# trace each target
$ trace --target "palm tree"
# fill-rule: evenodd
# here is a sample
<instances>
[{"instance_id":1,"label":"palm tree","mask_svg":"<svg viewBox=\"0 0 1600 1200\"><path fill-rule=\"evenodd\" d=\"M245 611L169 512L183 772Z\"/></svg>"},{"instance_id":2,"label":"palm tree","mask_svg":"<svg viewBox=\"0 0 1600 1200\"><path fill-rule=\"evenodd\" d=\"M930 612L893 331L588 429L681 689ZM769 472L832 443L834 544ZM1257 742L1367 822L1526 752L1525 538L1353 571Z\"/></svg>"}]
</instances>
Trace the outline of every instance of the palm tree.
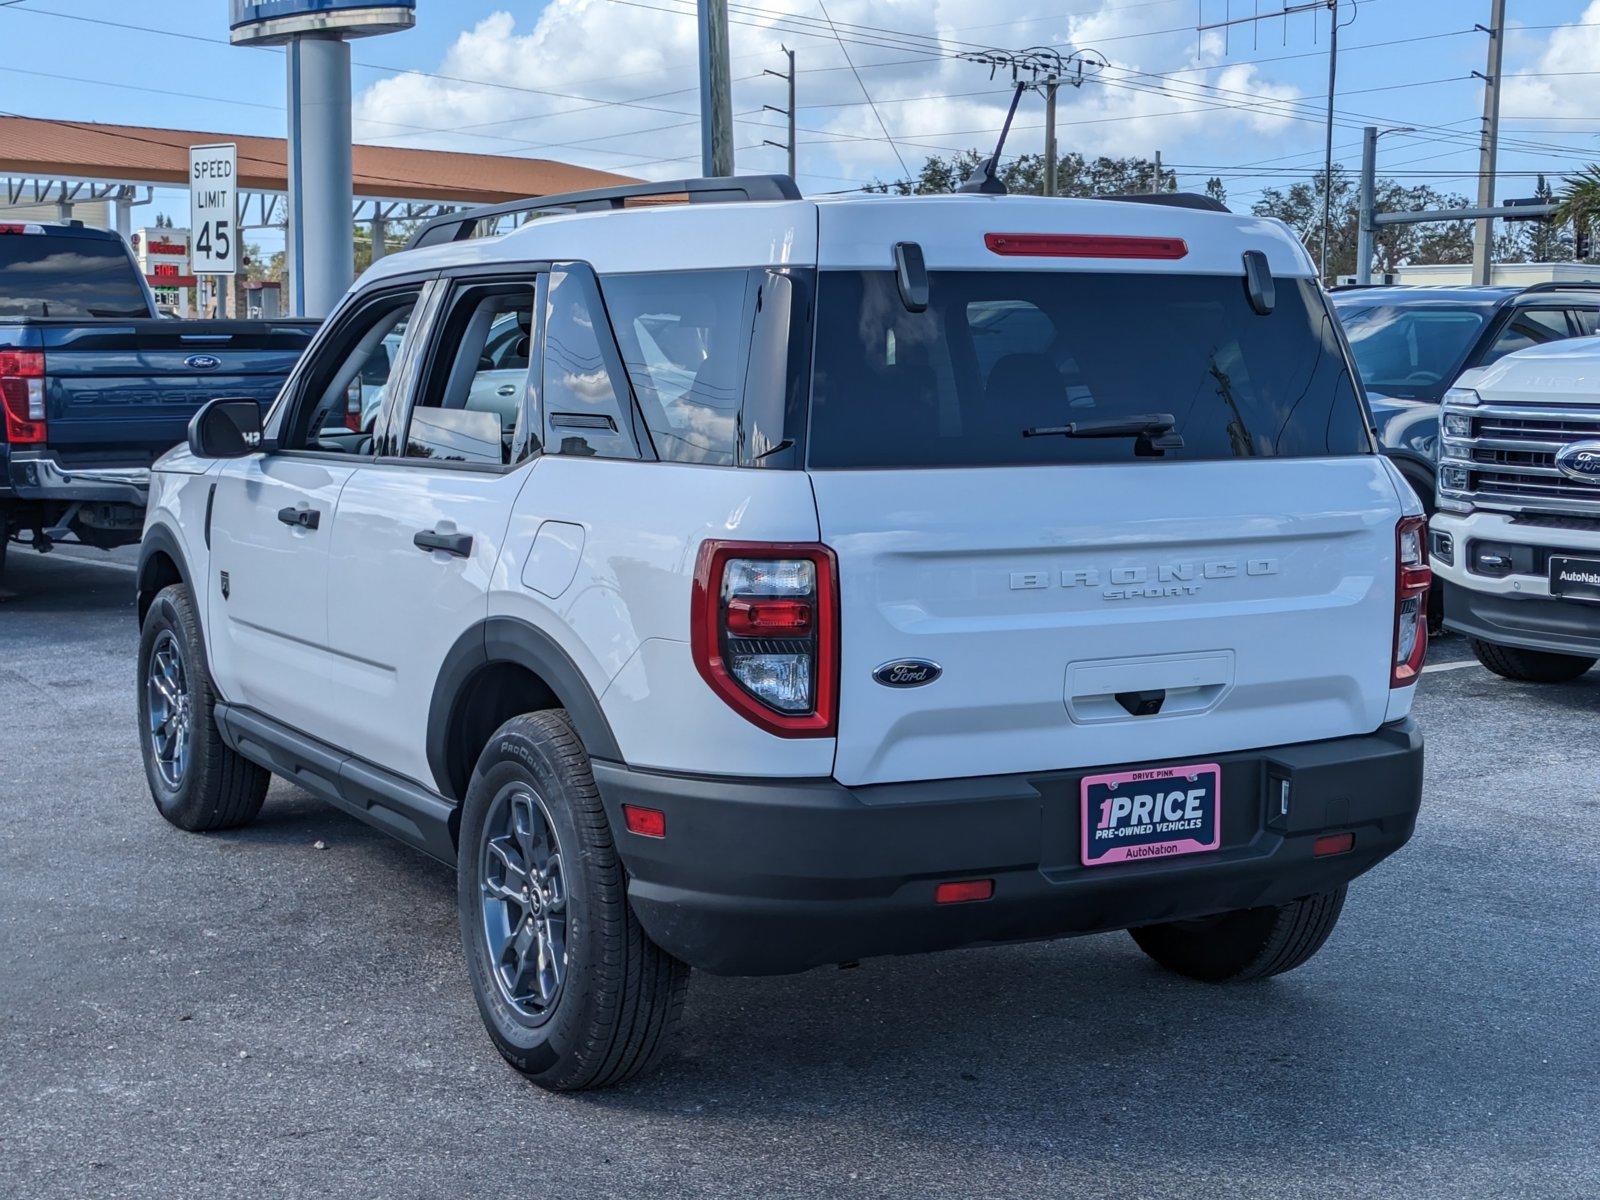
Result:
<instances>
[{"instance_id":1,"label":"palm tree","mask_svg":"<svg viewBox=\"0 0 1600 1200\"><path fill-rule=\"evenodd\" d=\"M1557 208L1550 220L1555 224L1561 226L1571 221L1578 230L1588 229L1600 216L1600 164L1590 164L1575 175L1566 179L1559 195Z\"/></svg>"}]
</instances>

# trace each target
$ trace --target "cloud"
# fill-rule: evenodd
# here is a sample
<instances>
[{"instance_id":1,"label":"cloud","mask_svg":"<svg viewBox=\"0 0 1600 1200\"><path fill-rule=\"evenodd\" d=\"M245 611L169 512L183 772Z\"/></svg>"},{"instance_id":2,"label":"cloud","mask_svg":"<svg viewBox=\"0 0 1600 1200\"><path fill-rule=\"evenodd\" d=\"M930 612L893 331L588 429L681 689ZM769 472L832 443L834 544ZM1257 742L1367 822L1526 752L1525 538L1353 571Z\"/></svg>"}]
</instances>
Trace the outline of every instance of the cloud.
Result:
<instances>
[{"instance_id":1,"label":"cloud","mask_svg":"<svg viewBox=\"0 0 1600 1200\"><path fill-rule=\"evenodd\" d=\"M1592 0L1573 24L1550 31L1541 52L1521 70L1549 74L1543 78L1515 77L1507 79L1501 101L1502 113L1510 119L1593 116L1594 103L1591 73L1600 59L1600 0Z\"/></svg>"},{"instance_id":2,"label":"cloud","mask_svg":"<svg viewBox=\"0 0 1600 1200\"><path fill-rule=\"evenodd\" d=\"M1164 81L1151 75L1196 64L1196 35L1188 29L1166 30L1147 4L1048 21L1031 16L1028 0L831 0L827 8L851 57L831 38L814 0L746 0L732 8L734 99L739 167L751 171L782 169L784 153L761 143L785 140L783 117L762 107L785 103L784 84L762 72L782 69L784 43L799 52L801 175L811 191L900 176L899 160L882 133L886 124L911 172L929 155L992 145L1010 98L1007 78L949 53L947 47L1042 41L1064 50L1101 44L1113 66L1080 89L1062 89L1059 119L1061 149L1089 154L1147 154L1205 140L1231 154L1299 128L1272 102L1298 99L1295 89L1269 83L1253 65L1221 62L1221 45L1211 38L1202 47L1207 70ZM530 25L507 12L496 12L459 34L436 69L381 78L356 97L356 138L395 145L537 155L645 177L669 178L698 168L697 29L687 0L550 0ZM1043 142L1039 98L1027 96L1007 149L1036 151ZM944 42L942 55L921 38ZM878 107L864 103L863 83Z\"/></svg>"}]
</instances>

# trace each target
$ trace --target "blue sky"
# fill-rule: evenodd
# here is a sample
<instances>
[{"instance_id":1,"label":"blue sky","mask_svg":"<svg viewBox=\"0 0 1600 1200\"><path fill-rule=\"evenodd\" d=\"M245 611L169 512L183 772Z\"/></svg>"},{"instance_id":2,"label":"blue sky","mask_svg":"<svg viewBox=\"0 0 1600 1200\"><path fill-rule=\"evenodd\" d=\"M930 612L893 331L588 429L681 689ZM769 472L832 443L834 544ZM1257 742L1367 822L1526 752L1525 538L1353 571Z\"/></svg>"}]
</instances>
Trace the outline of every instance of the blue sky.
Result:
<instances>
[{"instance_id":1,"label":"blue sky","mask_svg":"<svg viewBox=\"0 0 1600 1200\"><path fill-rule=\"evenodd\" d=\"M1195 24L1283 6L1275 0L734 0L732 35L740 169L781 170L780 119L761 107L783 102L782 84L761 72L782 67L781 43L800 55L801 184L810 191L842 190L914 169L928 153L992 144L1008 95L984 67L957 57L964 48L1041 45L1098 49L1112 64L1095 82L1063 94L1061 147L1093 153L1162 153L1187 187L1221 175L1235 207L1247 208L1263 188L1303 177L1320 163L1328 19L1307 15L1200 37ZM358 140L556 158L643 176L691 174L697 164L691 0L552 0L548 3L419 0L416 30L354 44ZM14 0L0 10L0 110L28 115L276 135L283 133L283 65L280 53L227 46L226 0ZM1384 139L1382 164L1407 179L1474 193L1477 133L1486 37L1471 26L1488 20L1490 0L1344 0L1336 157L1355 166L1362 124L1417 127ZM1511 0L1501 197L1528 194L1535 170L1557 175L1600 153L1600 0ZM1029 97L1019 115L1013 149L1038 148L1039 102ZM183 217L183 193L161 192L156 206Z\"/></svg>"}]
</instances>

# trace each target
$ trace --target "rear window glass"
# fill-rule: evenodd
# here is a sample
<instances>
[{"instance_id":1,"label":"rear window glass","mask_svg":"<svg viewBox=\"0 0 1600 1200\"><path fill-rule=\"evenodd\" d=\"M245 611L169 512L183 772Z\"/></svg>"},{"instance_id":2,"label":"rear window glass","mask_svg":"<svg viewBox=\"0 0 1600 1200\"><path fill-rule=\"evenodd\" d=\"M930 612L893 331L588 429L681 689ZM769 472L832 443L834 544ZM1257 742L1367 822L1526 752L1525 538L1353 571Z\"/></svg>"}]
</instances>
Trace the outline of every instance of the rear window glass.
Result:
<instances>
[{"instance_id":1,"label":"rear window glass","mask_svg":"<svg viewBox=\"0 0 1600 1200\"><path fill-rule=\"evenodd\" d=\"M820 274L809 459L813 468L942 467L1121 462L1135 458L1135 437L1024 436L1025 431L1170 413L1184 446L1165 450L1166 461L1371 453L1366 420L1332 323L1313 280L1279 278L1274 313L1262 317L1251 308L1241 276L985 271L931 273L930 308L918 314L904 308L892 272L825 272Z\"/></svg>"},{"instance_id":2,"label":"rear window glass","mask_svg":"<svg viewBox=\"0 0 1600 1200\"><path fill-rule=\"evenodd\" d=\"M39 234L0 234L0 316L45 317L149 317L148 300L138 280L134 263L119 240Z\"/></svg>"}]
</instances>

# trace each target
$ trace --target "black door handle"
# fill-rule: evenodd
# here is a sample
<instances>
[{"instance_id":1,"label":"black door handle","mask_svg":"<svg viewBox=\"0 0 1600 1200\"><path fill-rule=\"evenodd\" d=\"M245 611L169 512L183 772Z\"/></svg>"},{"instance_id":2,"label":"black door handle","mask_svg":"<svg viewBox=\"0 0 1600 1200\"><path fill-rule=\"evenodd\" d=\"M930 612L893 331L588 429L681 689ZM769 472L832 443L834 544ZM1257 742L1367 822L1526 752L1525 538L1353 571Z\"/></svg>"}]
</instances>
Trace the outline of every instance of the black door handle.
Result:
<instances>
[{"instance_id":1,"label":"black door handle","mask_svg":"<svg viewBox=\"0 0 1600 1200\"><path fill-rule=\"evenodd\" d=\"M414 545L426 551L438 550L455 556L464 557L471 555L473 540L471 534L427 530L417 532L413 538Z\"/></svg>"},{"instance_id":2,"label":"black door handle","mask_svg":"<svg viewBox=\"0 0 1600 1200\"><path fill-rule=\"evenodd\" d=\"M310 530L318 529L320 518L320 511L303 506L288 506L280 509L277 514L277 519L286 525L297 526Z\"/></svg>"}]
</instances>

